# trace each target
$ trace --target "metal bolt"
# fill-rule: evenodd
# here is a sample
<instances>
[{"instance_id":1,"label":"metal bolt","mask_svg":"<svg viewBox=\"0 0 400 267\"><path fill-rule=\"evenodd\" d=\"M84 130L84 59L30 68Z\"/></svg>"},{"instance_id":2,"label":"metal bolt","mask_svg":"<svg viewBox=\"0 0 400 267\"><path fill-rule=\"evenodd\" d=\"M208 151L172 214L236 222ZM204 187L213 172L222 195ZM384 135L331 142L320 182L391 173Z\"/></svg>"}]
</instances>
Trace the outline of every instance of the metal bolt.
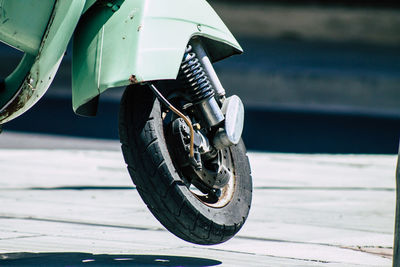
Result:
<instances>
[{"instance_id":1,"label":"metal bolt","mask_svg":"<svg viewBox=\"0 0 400 267\"><path fill-rule=\"evenodd\" d=\"M119 10L120 7L116 4L114 4L110 2L105 5L110 8L111 8L112 11L115 12L118 10Z\"/></svg>"},{"instance_id":2,"label":"metal bolt","mask_svg":"<svg viewBox=\"0 0 400 267\"><path fill-rule=\"evenodd\" d=\"M112 11L115 12L119 9L119 6L117 5L113 5L112 7Z\"/></svg>"}]
</instances>

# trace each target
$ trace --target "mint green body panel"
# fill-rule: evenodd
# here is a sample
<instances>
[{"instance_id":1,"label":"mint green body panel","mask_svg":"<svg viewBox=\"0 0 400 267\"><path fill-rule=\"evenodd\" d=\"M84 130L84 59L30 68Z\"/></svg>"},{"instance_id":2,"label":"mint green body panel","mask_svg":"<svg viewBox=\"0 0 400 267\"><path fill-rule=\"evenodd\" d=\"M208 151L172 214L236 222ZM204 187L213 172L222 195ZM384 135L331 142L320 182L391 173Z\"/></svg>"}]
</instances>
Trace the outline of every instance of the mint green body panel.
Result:
<instances>
[{"instance_id":1,"label":"mint green body panel","mask_svg":"<svg viewBox=\"0 0 400 267\"><path fill-rule=\"evenodd\" d=\"M215 61L242 51L240 46L219 17L205 0L128 0L120 1L121 5L117 11L109 7L95 7L89 10L83 17L74 34L73 51L73 65L72 69L73 77L72 85L73 93L73 105L74 111L109 88L119 86L124 86L133 83L156 80L175 79L188 41L194 36L201 36L209 41L205 42L206 46L213 46L209 48L211 60Z\"/></svg>"},{"instance_id":2,"label":"mint green body panel","mask_svg":"<svg viewBox=\"0 0 400 267\"><path fill-rule=\"evenodd\" d=\"M11 92L15 94L6 105L1 106L0 115L0 124L4 123L22 114L36 103L48 89L57 71L62 58L83 10L85 4L85 0L71 0L67 1L61 0L57 0L55 4L48 22L43 30L44 34L41 35L41 42L37 52L32 56L26 54L17 70L5 79L6 92ZM2 100L3 94L0 94L0 101Z\"/></svg>"},{"instance_id":3,"label":"mint green body panel","mask_svg":"<svg viewBox=\"0 0 400 267\"><path fill-rule=\"evenodd\" d=\"M73 107L75 111L81 106L93 99L110 87L123 86L133 83L156 80L175 79L188 41L194 36L201 36L212 62L242 51L241 47L211 7L203 0L117 0L96 4L96 0L2 0L0 4L0 17L3 23L0 27L0 40L24 52L24 56L16 70L5 79L5 91L0 92L0 125L19 116L35 104L43 95L50 85L57 71L69 41L75 29L73 48Z\"/></svg>"},{"instance_id":4,"label":"mint green body panel","mask_svg":"<svg viewBox=\"0 0 400 267\"><path fill-rule=\"evenodd\" d=\"M0 2L0 40L24 52L32 55L36 55L40 46L42 37L52 12L55 0L6 0Z\"/></svg>"},{"instance_id":5,"label":"mint green body panel","mask_svg":"<svg viewBox=\"0 0 400 267\"><path fill-rule=\"evenodd\" d=\"M84 7L82 13L84 13L98 0L86 0L85 6Z\"/></svg>"},{"instance_id":6,"label":"mint green body panel","mask_svg":"<svg viewBox=\"0 0 400 267\"><path fill-rule=\"evenodd\" d=\"M54 5L55 0L46 0L42 1L30 0L8 0L0 2L0 40L5 43L26 53L16 69L5 79L8 89L0 93L0 110L12 100L31 67L38 52L42 38L50 18Z\"/></svg>"}]
</instances>

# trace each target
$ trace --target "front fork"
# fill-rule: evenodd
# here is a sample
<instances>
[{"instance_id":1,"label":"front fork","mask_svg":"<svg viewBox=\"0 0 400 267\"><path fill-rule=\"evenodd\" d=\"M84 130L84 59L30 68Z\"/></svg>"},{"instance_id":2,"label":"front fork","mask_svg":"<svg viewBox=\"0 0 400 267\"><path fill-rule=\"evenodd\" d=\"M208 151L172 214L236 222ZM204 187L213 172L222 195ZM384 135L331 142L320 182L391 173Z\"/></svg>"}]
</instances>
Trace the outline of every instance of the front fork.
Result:
<instances>
[{"instance_id":1,"label":"front fork","mask_svg":"<svg viewBox=\"0 0 400 267\"><path fill-rule=\"evenodd\" d=\"M172 122L172 130L173 142L176 149L175 153L181 167L192 166L198 177L206 183L208 187L218 189L224 187L229 180L230 174L229 168L224 167L224 161L220 159L220 151L228 147L239 143L242 134L244 119L244 109L241 99L236 95L226 98L224 89L220 82L216 73L206 52L203 47L200 39L194 38L187 47L180 68L177 80L182 87L181 93L189 104L189 108L187 108L196 118L197 123L193 126L191 120L170 104L166 98L151 83L150 87L161 102L181 118ZM203 166L202 161L206 161L210 165L217 166L208 171L206 166Z\"/></svg>"},{"instance_id":2,"label":"front fork","mask_svg":"<svg viewBox=\"0 0 400 267\"><path fill-rule=\"evenodd\" d=\"M190 97L192 102L201 115L201 119L204 126L216 129L215 134L210 142L218 149L222 149L238 143L242 135L244 120L244 108L241 99L235 95L228 98L225 97L226 93L199 38L194 38L190 43L185 53L178 78L186 85L186 90Z\"/></svg>"}]
</instances>

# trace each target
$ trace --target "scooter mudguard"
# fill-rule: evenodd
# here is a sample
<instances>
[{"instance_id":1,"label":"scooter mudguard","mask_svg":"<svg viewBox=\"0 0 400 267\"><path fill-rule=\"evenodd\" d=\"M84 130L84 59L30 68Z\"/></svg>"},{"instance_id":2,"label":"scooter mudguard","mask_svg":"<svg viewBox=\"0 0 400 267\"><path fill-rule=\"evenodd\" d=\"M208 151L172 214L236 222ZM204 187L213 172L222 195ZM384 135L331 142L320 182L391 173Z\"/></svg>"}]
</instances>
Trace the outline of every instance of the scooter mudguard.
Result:
<instances>
[{"instance_id":1,"label":"scooter mudguard","mask_svg":"<svg viewBox=\"0 0 400 267\"><path fill-rule=\"evenodd\" d=\"M32 45L26 49L22 47L23 41L22 37L11 42L17 43L21 40L21 49L25 52L24 56L16 70L5 79L4 94L0 94L0 102L4 100L6 102L0 106L0 125L19 116L31 107L44 95L51 83L57 71L70 39L78 22L85 4L85 0L72 0L68 1L60 0L56 0L49 14L51 14L43 35L40 39L40 44L37 48Z\"/></svg>"},{"instance_id":2,"label":"scooter mudguard","mask_svg":"<svg viewBox=\"0 0 400 267\"><path fill-rule=\"evenodd\" d=\"M119 0L111 3L95 4L83 15L74 34L72 72L73 109L77 114L89 116L96 114L98 95L111 87L125 86L134 83L157 80L176 79L184 52L187 44L194 35L202 38L211 60L216 61L242 51L241 47L216 13L205 0Z\"/></svg>"}]
</instances>

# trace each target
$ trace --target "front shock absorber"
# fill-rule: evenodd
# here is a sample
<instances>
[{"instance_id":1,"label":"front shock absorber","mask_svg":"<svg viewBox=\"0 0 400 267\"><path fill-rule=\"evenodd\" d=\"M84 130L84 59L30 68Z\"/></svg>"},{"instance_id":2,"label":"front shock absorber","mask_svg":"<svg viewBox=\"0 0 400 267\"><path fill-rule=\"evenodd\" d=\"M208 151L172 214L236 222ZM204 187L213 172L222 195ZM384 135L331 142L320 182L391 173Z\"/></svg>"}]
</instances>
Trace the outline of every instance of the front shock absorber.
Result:
<instances>
[{"instance_id":1,"label":"front shock absorber","mask_svg":"<svg viewBox=\"0 0 400 267\"><path fill-rule=\"evenodd\" d=\"M188 45L185 52L178 77L178 78L182 83L185 90L185 94L190 102L193 103L200 112L201 120L209 127L215 126L219 124L224 120L224 116L215 98L215 90L210 80L199 59L198 54L194 51L196 50L201 53L205 53L199 41L198 40L193 43L196 49L193 49L192 45Z\"/></svg>"}]
</instances>

